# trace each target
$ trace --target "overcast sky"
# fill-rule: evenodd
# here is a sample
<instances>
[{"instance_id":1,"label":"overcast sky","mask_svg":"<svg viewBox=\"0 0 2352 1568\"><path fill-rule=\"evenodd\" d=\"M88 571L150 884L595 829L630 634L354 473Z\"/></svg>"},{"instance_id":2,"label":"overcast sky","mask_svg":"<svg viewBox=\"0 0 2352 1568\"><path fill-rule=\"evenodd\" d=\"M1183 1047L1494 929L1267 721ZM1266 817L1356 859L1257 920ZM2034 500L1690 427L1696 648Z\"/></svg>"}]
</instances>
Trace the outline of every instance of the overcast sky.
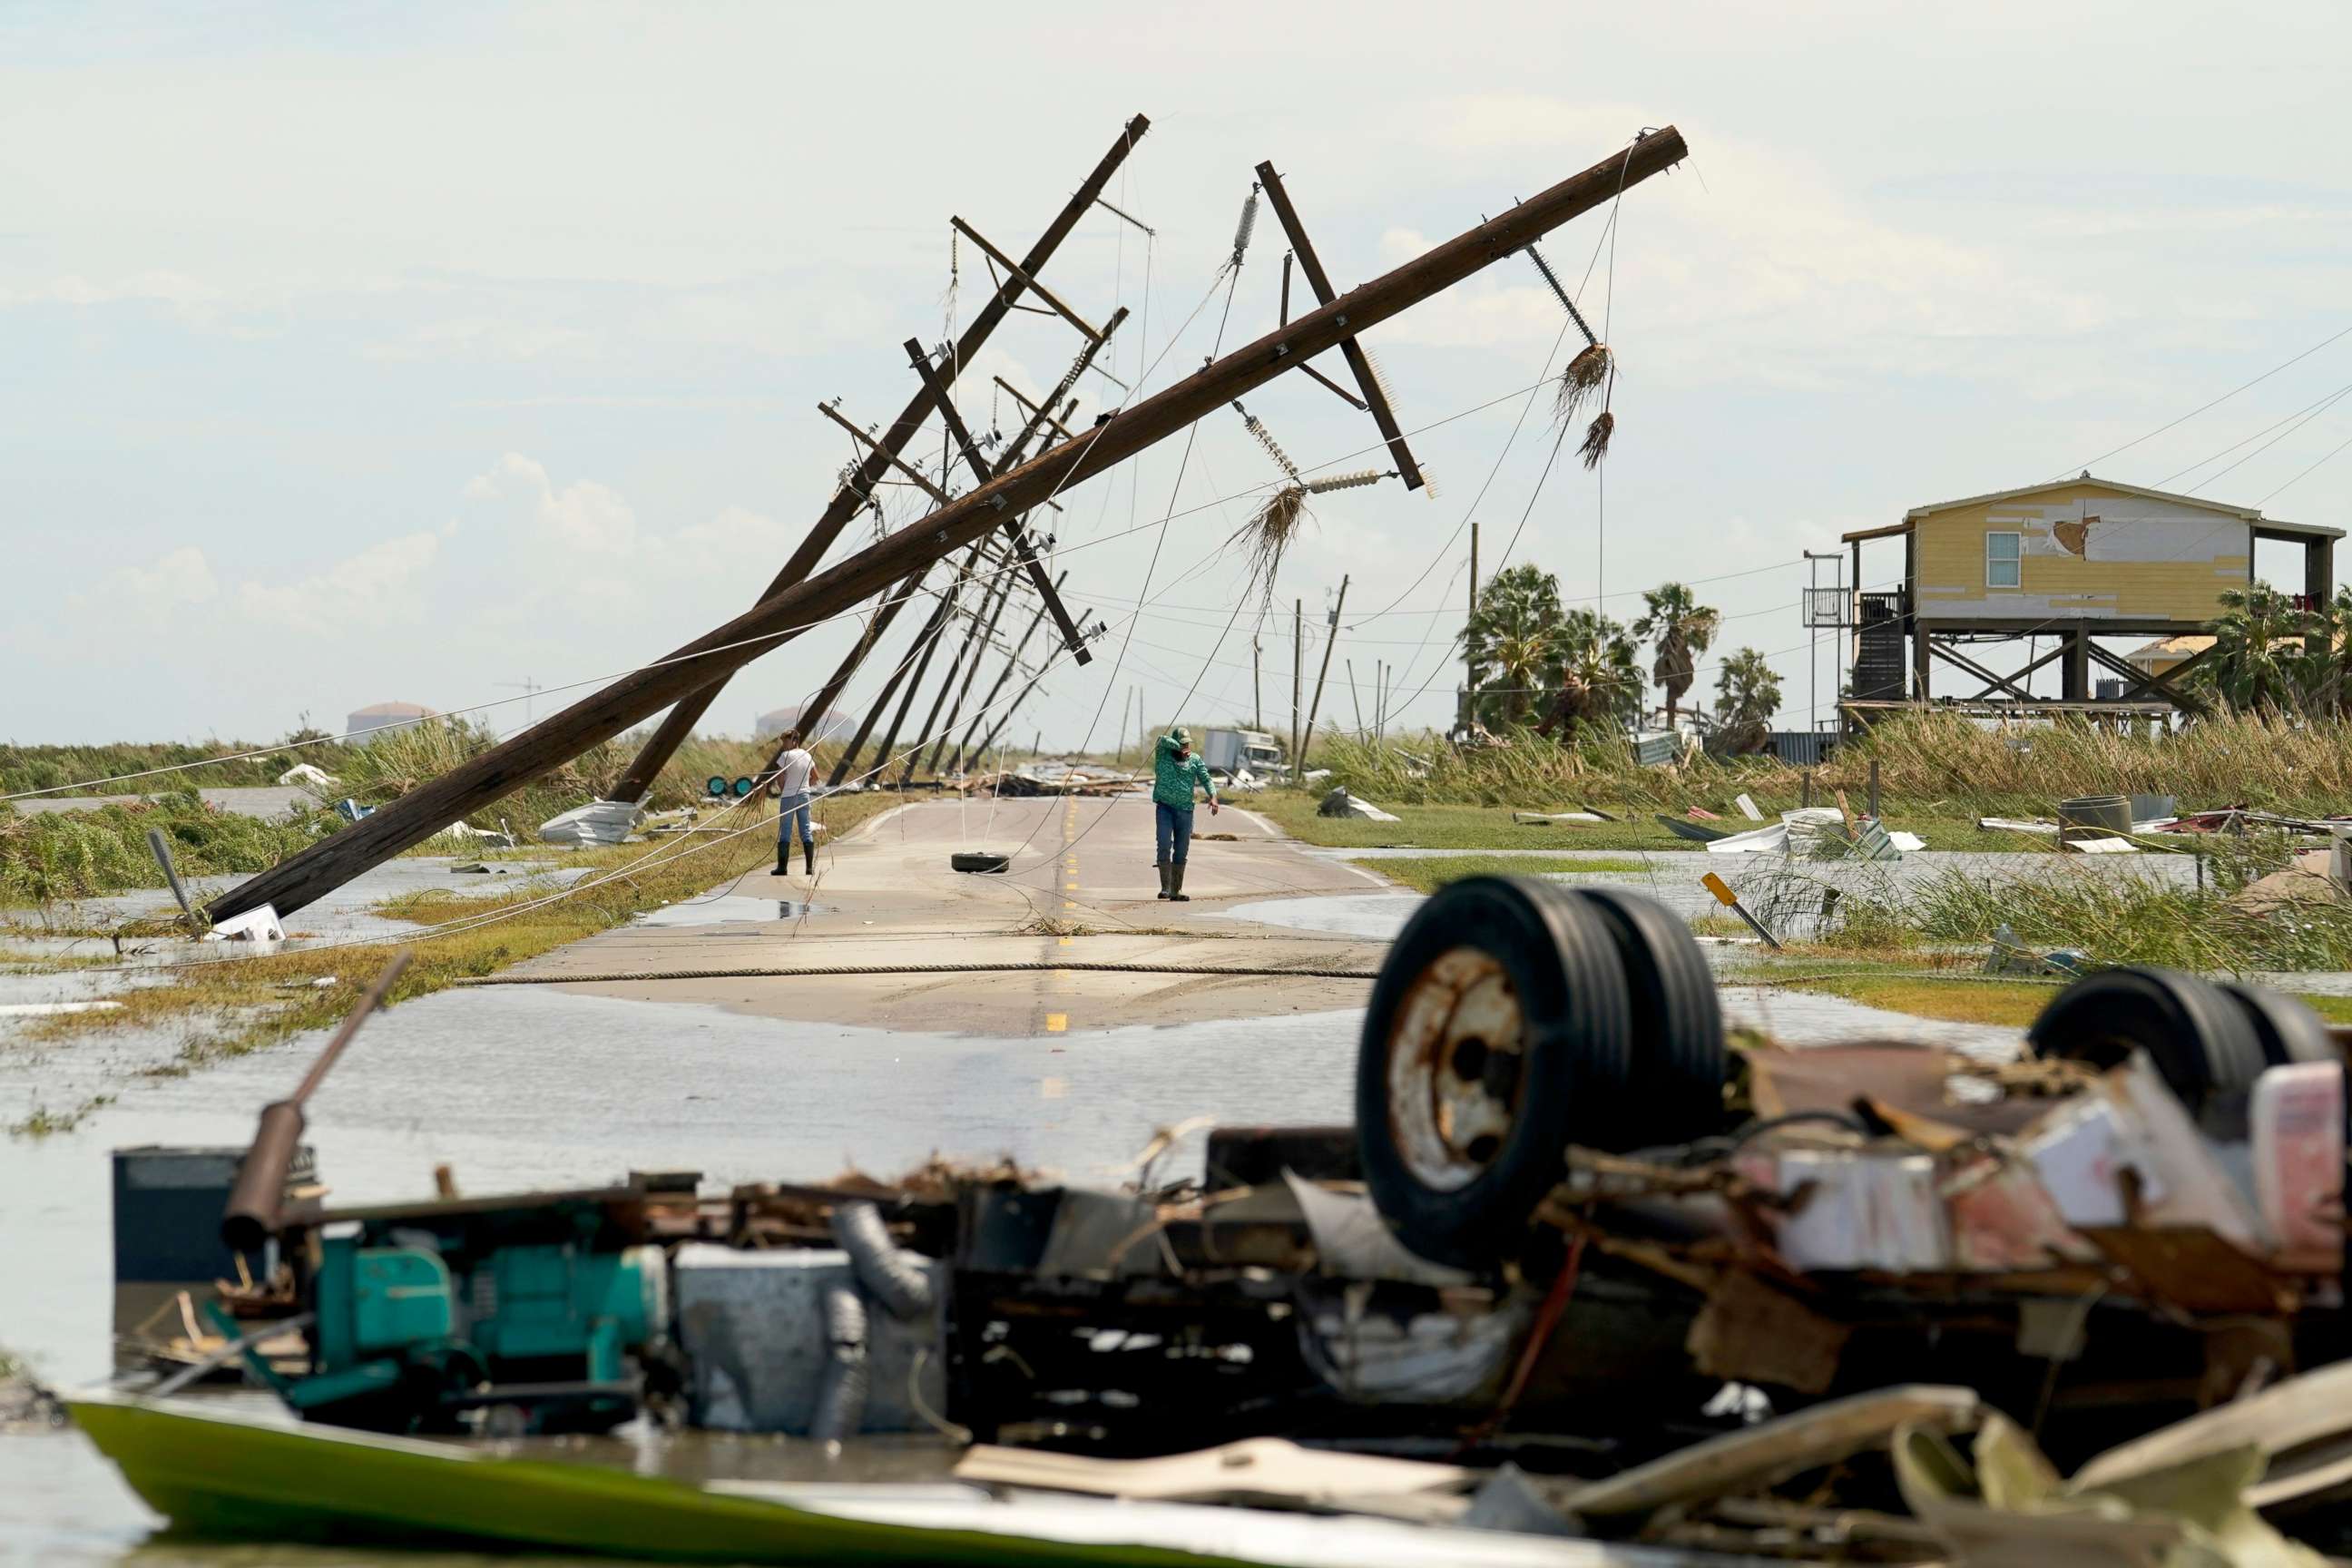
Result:
<instances>
[{"instance_id":1,"label":"overcast sky","mask_svg":"<svg viewBox=\"0 0 2352 1568\"><path fill-rule=\"evenodd\" d=\"M1622 359L1606 488L1554 447L1544 400L1517 423L1564 323L1530 267L1515 258L1369 334L1438 495L1406 494L1395 481L1327 497L1283 567L1265 642L1265 718L1287 723L1292 600L1314 616L1352 575L1327 711L1352 721L1347 660L1369 719L1377 662L1394 663L1402 722L1448 721L1471 517L1491 572L1505 548L1630 616L1640 588L1679 577L1789 678L1784 721L1803 724L1810 695L1798 556L1922 503L2066 475L2352 324L2344 7L2285 3L2230 16L2190 4L1615 7L1357 4L1341 5L0 7L0 532L9 573L0 738L28 742L273 736L388 699L522 721L518 682L583 682L658 655L745 608L823 506L850 446L814 406L835 396L860 425L893 416L912 390L901 342L940 340L989 288L971 248L949 299L950 213L1018 255L1136 111L1153 121L1109 193L1155 239L1097 209L1062 248L1045 280L1092 319L1133 312L1106 363L1147 393L1274 325L1283 242L1266 213L1231 297L1211 287L1258 160L1273 159L1343 289L1612 153L1643 126L1678 125L1694 160L1625 194L1613 247L1594 212L1545 245ZM1057 568L1113 630L1091 668L1059 668L1015 730L1062 745L1114 741L1136 685L1153 721L1246 718L1252 702L1245 562L1223 545L1275 469L1229 409L1181 439L1063 498ZM2352 501L2352 454L2295 477L2352 435L2352 402L2249 439L2352 382L2350 336L2095 469L2340 526ZM1296 375L1247 400L1301 465L1379 461L1368 418ZM1077 345L1055 318L1019 315L965 373L966 416L1011 427L988 377L1048 388ZM849 623L824 626L744 670L711 712L724 731L805 696L847 644ZM844 704L860 710L896 658L897 637ZM1082 418L1128 395L1089 376Z\"/></svg>"}]
</instances>

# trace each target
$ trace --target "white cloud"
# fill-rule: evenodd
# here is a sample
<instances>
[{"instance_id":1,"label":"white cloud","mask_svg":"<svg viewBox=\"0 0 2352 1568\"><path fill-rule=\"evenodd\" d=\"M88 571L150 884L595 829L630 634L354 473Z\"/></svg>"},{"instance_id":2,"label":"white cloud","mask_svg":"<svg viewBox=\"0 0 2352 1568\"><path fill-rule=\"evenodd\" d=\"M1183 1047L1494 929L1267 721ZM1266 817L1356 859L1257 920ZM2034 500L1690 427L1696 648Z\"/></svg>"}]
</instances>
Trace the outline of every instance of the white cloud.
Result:
<instances>
[{"instance_id":1,"label":"white cloud","mask_svg":"<svg viewBox=\"0 0 2352 1568\"><path fill-rule=\"evenodd\" d=\"M393 538L369 547L316 574L276 586L249 581L239 584L236 595L238 611L257 626L280 627L317 636L333 636L354 626L382 626L394 617L402 603L402 591L429 568L439 553L439 536L426 531Z\"/></svg>"},{"instance_id":2,"label":"white cloud","mask_svg":"<svg viewBox=\"0 0 2352 1568\"><path fill-rule=\"evenodd\" d=\"M542 540L561 547L604 556L626 556L635 548L638 537L635 511L618 492L596 481L580 480L556 490L544 466L520 454L509 451L488 472L467 482L462 493L469 500L504 504Z\"/></svg>"},{"instance_id":3,"label":"white cloud","mask_svg":"<svg viewBox=\"0 0 2352 1568\"><path fill-rule=\"evenodd\" d=\"M126 566L102 578L91 593L68 595L67 605L77 610L95 605L133 609L146 616L166 615L178 606L209 602L218 595L218 583L201 548L191 545L173 549L149 564Z\"/></svg>"}]
</instances>

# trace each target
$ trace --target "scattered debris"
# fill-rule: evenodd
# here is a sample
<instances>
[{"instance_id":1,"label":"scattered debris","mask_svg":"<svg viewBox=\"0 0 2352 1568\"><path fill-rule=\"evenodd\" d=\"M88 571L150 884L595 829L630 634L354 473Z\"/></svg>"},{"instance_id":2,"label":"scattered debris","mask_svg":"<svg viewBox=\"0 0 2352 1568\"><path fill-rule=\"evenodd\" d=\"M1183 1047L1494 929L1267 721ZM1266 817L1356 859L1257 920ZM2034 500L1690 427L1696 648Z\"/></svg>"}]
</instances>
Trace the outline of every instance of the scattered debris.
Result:
<instances>
[{"instance_id":1,"label":"scattered debris","mask_svg":"<svg viewBox=\"0 0 2352 1568\"><path fill-rule=\"evenodd\" d=\"M1380 822L1397 822L1400 818L1351 794L1343 786L1333 790L1324 796L1318 808L1318 815L1326 817L1353 817Z\"/></svg>"},{"instance_id":2,"label":"scattered debris","mask_svg":"<svg viewBox=\"0 0 2352 1568\"><path fill-rule=\"evenodd\" d=\"M1989 973L2032 976L2063 975L2071 976L2082 974L2088 962L2084 952L2069 949L2041 952L2029 950L2020 942L2011 926L2005 922L1993 934L1985 969Z\"/></svg>"},{"instance_id":3,"label":"scattered debris","mask_svg":"<svg viewBox=\"0 0 2352 1568\"><path fill-rule=\"evenodd\" d=\"M1514 825L1541 826L1567 823L1599 823L1609 820L1597 813L1582 810L1556 813L1539 813L1514 810L1511 815Z\"/></svg>"},{"instance_id":4,"label":"scattered debris","mask_svg":"<svg viewBox=\"0 0 2352 1568\"><path fill-rule=\"evenodd\" d=\"M299 785L320 791L330 789L340 782L337 776L326 773L312 763L301 763L295 764L278 776L277 783L280 785Z\"/></svg>"},{"instance_id":5,"label":"scattered debris","mask_svg":"<svg viewBox=\"0 0 2352 1568\"><path fill-rule=\"evenodd\" d=\"M645 807L635 801L599 800L558 815L539 826L538 837L544 843L581 846L599 844L613 845L625 842L645 817Z\"/></svg>"}]
</instances>

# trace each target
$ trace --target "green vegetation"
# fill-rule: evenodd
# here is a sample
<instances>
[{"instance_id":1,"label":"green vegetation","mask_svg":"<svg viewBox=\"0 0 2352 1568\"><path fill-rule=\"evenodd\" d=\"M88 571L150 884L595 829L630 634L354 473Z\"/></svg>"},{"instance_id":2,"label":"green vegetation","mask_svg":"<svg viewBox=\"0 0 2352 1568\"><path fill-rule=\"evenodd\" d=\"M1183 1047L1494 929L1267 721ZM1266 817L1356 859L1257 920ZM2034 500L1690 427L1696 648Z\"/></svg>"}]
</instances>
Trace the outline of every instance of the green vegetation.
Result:
<instances>
[{"instance_id":1,"label":"green vegetation","mask_svg":"<svg viewBox=\"0 0 2352 1568\"><path fill-rule=\"evenodd\" d=\"M1824 951L1882 956L1939 951L1981 953L2004 927L2025 949L2079 951L2090 966L2157 965L2208 973L2352 969L2352 902L2331 893L2264 895L2252 884L2286 862L2285 840L2259 835L2216 844L2203 886L2179 882L2139 869L2051 858L1996 873L1958 869L1907 882L1877 867L1845 868L1832 884L1805 862L1769 862L1738 882L1744 904L1769 927L1782 929L1828 909L1811 945Z\"/></svg>"},{"instance_id":2,"label":"green vegetation","mask_svg":"<svg viewBox=\"0 0 2352 1568\"><path fill-rule=\"evenodd\" d=\"M1435 849L1569 849L1618 851L1701 851L1704 846L1672 834L1640 803L1599 800L1593 795L1559 799L1531 809L1555 811L1593 805L1625 821L1539 825L1514 823L1509 806L1395 804L1366 790L1361 793L1401 818L1395 824L1317 815L1318 797L1293 790L1235 798L1303 842L1332 847L1404 847ZM1893 825L1916 833L1933 848L1993 853L2053 853L2050 839L1976 826L1975 817L1897 812L1890 802L1886 808ZM1721 819L1706 826L1729 832L1751 826L1727 797L1710 803ZM1799 804L1797 796L1752 795L1769 821ZM1735 859L1716 864L1728 875L1747 863Z\"/></svg>"},{"instance_id":3,"label":"green vegetation","mask_svg":"<svg viewBox=\"0 0 2352 1568\"><path fill-rule=\"evenodd\" d=\"M1672 728L1678 702L1696 679L1696 658L1707 650L1722 623L1718 610L1699 605L1688 586L1670 582L1654 590L1644 591L1645 611L1630 628L1635 637L1650 641L1655 652L1651 674L1665 693L1667 722Z\"/></svg>"},{"instance_id":4,"label":"green vegetation","mask_svg":"<svg viewBox=\"0 0 2352 1568\"><path fill-rule=\"evenodd\" d=\"M86 811L58 811L25 816L0 805L0 904L37 904L163 885L163 874L146 842L150 828L163 828L183 876L261 871L341 825L331 813L312 810L288 820L272 822L211 808L192 790Z\"/></svg>"},{"instance_id":5,"label":"green vegetation","mask_svg":"<svg viewBox=\"0 0 2352 1568\"><path fill-rule=\"evenodd\" d=\"M0 795L43 790L162 768L205 764L184 772L93 786L88 794L136 794L153 789L271 785L287 768L303 761L335 773L348 750L337 742L305 745L300 750L207 763L206 759L258 750L263 742L213 739L193 743L119 743L80 746L0 745ZM295 731L278 746L321 738L320 732L307 729Z\"/></svg>"},{"instance_id":6,"label":"green vegetation","mask_svg":"<svg viewBox=\"0 0 2352 1568\"><path fill-rule=\"evenodd\" d=\"M1597 857L1572 860L1507 856L1459 855L1431 858L1386 858L1355 860L1351 863L1403 886L1427 894L1448 883L1474 876L1493 876L1641 874L1652 868L1647 861L1626 857Z\"/></svg>"}]
</instances>

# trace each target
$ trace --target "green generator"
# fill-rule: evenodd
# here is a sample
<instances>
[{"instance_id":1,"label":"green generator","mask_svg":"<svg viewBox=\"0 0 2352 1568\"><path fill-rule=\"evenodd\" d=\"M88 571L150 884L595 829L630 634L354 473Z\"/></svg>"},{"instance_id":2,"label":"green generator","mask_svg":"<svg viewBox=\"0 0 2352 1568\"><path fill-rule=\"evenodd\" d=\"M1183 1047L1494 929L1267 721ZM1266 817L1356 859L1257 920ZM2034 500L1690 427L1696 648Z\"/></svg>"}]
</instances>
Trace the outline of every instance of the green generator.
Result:
<instances>
[{"instance_id":1,"label":"green generator","mask_svg":"<svg viewBox=\"0 0 2352 1568\"><path fill-rule=\"evenodd\" d=\"M405 1432L458 1430L478 1411L499 1429L519 1432L605 1430L636 1415L649 1392L672 1383L666 1258L659 1247L633 1241L626 1210L641 1194L582 1194L555 1199L460 1200L344 1215L321 1215L299 1249L311 1353L307 1373L263 1373L290 1407L310 1418L371 1429Z\"/></svg>"}]
</instances>

